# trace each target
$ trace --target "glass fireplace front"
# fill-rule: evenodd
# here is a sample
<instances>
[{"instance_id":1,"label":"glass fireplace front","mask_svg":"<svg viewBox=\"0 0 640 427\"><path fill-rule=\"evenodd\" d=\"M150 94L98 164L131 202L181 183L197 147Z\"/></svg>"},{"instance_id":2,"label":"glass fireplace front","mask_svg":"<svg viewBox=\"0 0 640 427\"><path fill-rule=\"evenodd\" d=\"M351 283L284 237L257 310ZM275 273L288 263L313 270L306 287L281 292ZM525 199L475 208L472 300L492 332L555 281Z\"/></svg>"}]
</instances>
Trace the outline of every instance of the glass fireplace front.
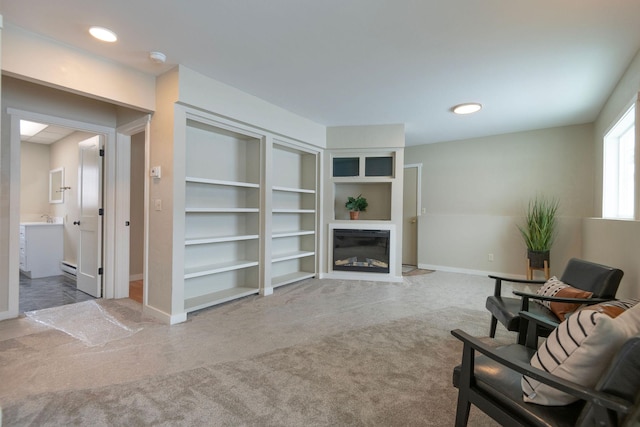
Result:
<instances>
[{"instance_id":1,"label":"glass fireplace front","mask_svg":"<svg viewBox=\"0 0 640 427\"><path fill-rule=\"evenodd\" d=\"M335 229L333 231L333 270L384 273L389 273L389 262L390 258L389 254L390 234L389 230L336 229Z\"/></svg>"}]
</instances>

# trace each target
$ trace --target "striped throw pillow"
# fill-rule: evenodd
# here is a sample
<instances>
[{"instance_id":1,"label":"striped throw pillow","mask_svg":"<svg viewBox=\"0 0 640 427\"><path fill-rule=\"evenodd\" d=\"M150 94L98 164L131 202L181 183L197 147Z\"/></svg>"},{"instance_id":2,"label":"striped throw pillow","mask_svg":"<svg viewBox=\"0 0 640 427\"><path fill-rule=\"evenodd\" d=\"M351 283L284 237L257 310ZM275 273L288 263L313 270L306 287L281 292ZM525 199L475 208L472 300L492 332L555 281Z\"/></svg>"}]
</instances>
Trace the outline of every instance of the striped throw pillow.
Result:
<instances>
[{"instance_id":1,"label":"striped throw pillow","mask_svg":"<svg viewBox=\"0 0 640 427\"><path fill-rule=\"evenodd\" d=\"M615 320L605 314L595 311L581 310L570 316L554 330L540 347L531 360L531 366L544 370L554 375L587 387L593 387L609 364L612 358L627 338L627 334L624 329L617 327ZM577 400L571 395L564 393L524 375L521 382L524 401L549 406L556 406L569 404Z\"/></svg>"}]
</instances>

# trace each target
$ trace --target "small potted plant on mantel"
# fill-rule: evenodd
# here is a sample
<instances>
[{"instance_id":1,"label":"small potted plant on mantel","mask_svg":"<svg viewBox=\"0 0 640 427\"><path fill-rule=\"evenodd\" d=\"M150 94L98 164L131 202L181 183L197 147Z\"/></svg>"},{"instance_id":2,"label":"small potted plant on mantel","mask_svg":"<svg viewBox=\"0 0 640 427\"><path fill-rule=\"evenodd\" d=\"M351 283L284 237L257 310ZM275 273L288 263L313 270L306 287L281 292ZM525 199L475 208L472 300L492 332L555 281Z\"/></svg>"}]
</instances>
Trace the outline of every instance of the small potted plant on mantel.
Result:
<instances>
[{"instance_id":1,"label":"small potted plant on mantel","mask_svg":"<svg viewBox=\"0 0 640 427\"><path fill-rule=\"evenodd\" d=\"M547 273L550 263L550 250L556 234L556 215L560 202L556 199L548 199L541 197L537 197L529 202L528 209L526 215L526 222L524 226L517 226L524 239L527 247L527 255L529 268L527 274L529 277L531 269L544 269Z\"/></svg>"},{"instance_id":2,"label":"small potted plant on mantel","mask_svg":"<svg viewBox=\"0 0 640 427\"><path fill-rule=\"evenodd\" d=\"M349 196L347 201L344 206L350 211L350 220L357 220L359 217L359 212L364 212L368 206L367 200L360 194L356 198Z\"/></svg>"}]
</instances>

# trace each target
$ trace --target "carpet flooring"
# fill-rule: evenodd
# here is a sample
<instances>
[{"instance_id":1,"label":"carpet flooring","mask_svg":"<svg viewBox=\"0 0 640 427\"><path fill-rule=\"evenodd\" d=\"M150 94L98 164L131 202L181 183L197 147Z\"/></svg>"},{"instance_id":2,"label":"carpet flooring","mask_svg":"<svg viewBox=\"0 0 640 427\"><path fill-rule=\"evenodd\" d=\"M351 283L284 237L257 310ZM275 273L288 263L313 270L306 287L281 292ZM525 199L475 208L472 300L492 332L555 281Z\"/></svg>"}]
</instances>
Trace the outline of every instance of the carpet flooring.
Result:
<instances>
[{"instance_id":1,"label":"carpet flooring","mask_svg":"<svg viewBox=\"0 0 640 427\"><path fill-rule=\"evenodd\" d=\"M121 426L453 426L457 391L451 384L452 367L460 363L462 345L449 332L458 327L476 336L487 335L489 317L481 304L493 284L484 278L435 272L408 278L402 284L312 280L284 287L271 297L251 297L193 314L185 324L168 327L144 316L132 300L100 300L100 304L113 316L139 333L93 348L60 331L24 323L28 318L0 324L0 395L4 426L58 426L62 425ZM468 425L482 427L498 425L473 407ZM500 330L496 343L513 341L513 335ZM130 362L125 366L120 363L123 358Z\"/></svg>"},{"instance_id":2,"label":"carpet flooring","mask_svg":"<svg viewBox=\"0 0 640 427\"><path fill-rule=\"evenodd\" d=\"M45 393L5 409L5 425L36 425L41 426L84 425L90 420L91 425L137 425L302 426L441 426L452 425L457 393L450 381L452 368L459 362L460 344L449 336L449 328L463 327L483 317L483 313L444 309L424 315L407 318L323 338L312 343L281 349L244 360L207 366L187 371L123 384L78 391ZM484 421L476 419L476 426Z\"/></svg>"}]
</instances>

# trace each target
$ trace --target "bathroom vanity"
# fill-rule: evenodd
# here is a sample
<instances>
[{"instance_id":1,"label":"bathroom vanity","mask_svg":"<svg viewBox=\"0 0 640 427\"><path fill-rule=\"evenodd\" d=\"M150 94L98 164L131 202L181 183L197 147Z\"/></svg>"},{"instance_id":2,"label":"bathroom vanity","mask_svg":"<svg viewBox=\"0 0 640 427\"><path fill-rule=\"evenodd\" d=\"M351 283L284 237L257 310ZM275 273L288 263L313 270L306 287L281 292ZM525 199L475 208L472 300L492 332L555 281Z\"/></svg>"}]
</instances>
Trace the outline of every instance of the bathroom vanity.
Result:
<instances>
[{"instance_id":1,"label":"bathroom vanity","mask_svg":"<svg viewBox=\"0 0 640 427\"><path fill-rule=\"evenodd\" d=\"M20 224L20 259L19 261L21 273L32 279L51 276L61 275L62 273L60 266L63 256L63 224L59 223L33 222L25 222Z\"/></svg>"}]
</instances>

